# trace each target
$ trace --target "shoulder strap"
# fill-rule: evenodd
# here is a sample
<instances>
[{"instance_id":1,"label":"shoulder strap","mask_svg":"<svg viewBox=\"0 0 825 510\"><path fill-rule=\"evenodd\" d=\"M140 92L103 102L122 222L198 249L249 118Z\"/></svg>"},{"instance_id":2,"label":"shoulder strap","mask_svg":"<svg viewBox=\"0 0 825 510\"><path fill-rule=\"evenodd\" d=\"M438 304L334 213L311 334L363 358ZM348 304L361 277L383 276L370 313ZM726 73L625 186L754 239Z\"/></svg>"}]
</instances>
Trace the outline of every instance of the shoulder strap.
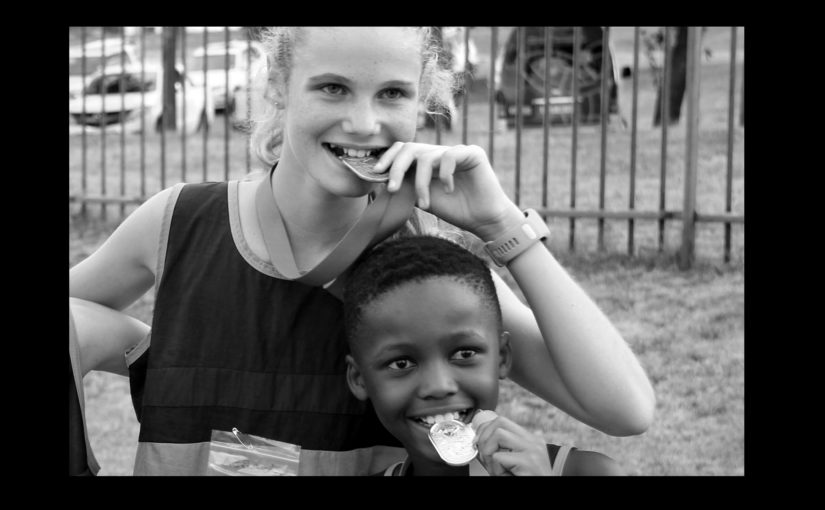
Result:
<instances>
[{"instance_id":1,"label":"shoulder strap","mask_svg":"<svg viewBox=\"0 0 825 510\"><path fill-rule=\"evenodd\" d=\"M551 476L562 476L562 475L566 461L570 452L574 448L570 445L562 445L557 452L552 467Z\"/></svg>"},{"instance_id":2,"label":"shoulder strap","mask_svg":"<svg viewBox=\"0 0 825 510\"><path fill-rule=\"evenodd\" d=\"M383 186L356 223L344 236L327 256L313 268L300 272L295 263L294 256L278 206L271 191L271 178L275 165L266 177L260 182L256 195L256 207L259 224L272 263L284 278L315 286L322 285L334 279L350 266L365 249L382 240L402 226L412 211L415 197L414 188L406 179L398 192L391 194Z\"/></svg>"}]
</instances>

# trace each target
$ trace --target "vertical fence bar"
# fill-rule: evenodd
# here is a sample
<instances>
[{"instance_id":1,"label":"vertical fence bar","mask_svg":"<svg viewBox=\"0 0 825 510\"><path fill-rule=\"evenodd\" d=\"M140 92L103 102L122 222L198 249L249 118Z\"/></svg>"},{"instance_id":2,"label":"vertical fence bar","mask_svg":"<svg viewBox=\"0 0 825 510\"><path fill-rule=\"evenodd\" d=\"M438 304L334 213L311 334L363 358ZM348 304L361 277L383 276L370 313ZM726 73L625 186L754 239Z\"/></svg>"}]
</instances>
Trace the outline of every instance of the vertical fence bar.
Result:
<instances>
[{"instance_id":1,"label":"vertical fence bar","mask_svg":"<svg viewBox=\"0 0 825 510\"><path fill-rule=\"evenodd\" d=\"M140 27L141 39L140 59L141 63L141 109L140 122L141 126L140 135L140 181L141 199L145 199L146 195L145 154L145 140L146 136L145 113L145 94L146 90L145 71L145 56L146 50L145 27Z\"/></svg>"},{"instance_id":2,"label":"vertical fence bar","mask_svg":"<svg viewBox=\"0 0 825 510\"><path fill-rule=\"evenodd\" d=\"M609 52L609 27L604 26L602 34L601 77L600 117L601 125L600 169L599 188L599 210L604 212L605 206L606 169L607 141L607 123L609 115L607 77L607 71L610 53ZM604 251L604 226L605 218L600 216L597 223L598 227L598 237L597 248L599 252Z\"/></svg>"},{"instance_id":3,"label":"vertical fence bar","mask_svg":"<svg viewBox=\"0 0 825 510\"><path fill-rule=\"evenodd\" d=\"M224 181L228 181L229 169L229 136L230 132L229 117L229 103L230 99L229 80L229 27L225 25L224 30L225 53L224 64L225 92L224 113Z\"/></svg>"},{"instance_id":4,"label":"vertical fence bar","mask_svg":"<svg viewBox=\"0 0 825 510\"><path fill-rule=\"evenodd\" d=\"M670 27L664 27L664 66L662 79L660 81L661 92L660 97L660 115L659 119L661 123L662 136L661 141L661 156L659 202L659 212L662 213L658 222L658 249L661 253L664 248L664 232L665 224L664 213L666 206L667 151L668 133L668 128L670 121L670 107L669 103L671 72L670 44Z\"/></svg>"},{"instance_id":5,"label":"vertical fence bar","mask_svg":"<svg viewBox=\"0 0 825 510\"><path fill-rule=\"evenodd\" d=\"M730 213L732 209L732 180L733 158L734 132L734 119L735 97L736 72L737 30L735 25L731 30L730 62L729 85L728 117L727 158L726 189L726 201L725 212ZM730 262L731 238L731 222L725 222L724 227L724 262Z\"/></svg>"},{"instance_id":6,"label":"vertical fence bar","mask_svg":"<svg viewBox=\"0 0 825 510\"><path fill-rule=\"evenodd\" d=\"M524 47L527 27L516 27L517 54L516 61L516 94L515 98L516 108L516 116L515 125L516 129L515 166L515 181L514 200L516 205L520 206L520 174L521 152L522 110L524 75L523 63L524 61Z\"/></svg>"},{"instance_id":7,"label":"vertical fence bar","mask_svg":"<svg viewBox=\"0 0 825 510\"><path fill-rule=\"evenodd\" d=\"M741 85L740 108L739 125L744 127L745 117L745 62L743 59L743 63L741 77Z\"/></svg>"},{"instance_id":8,"label":"vertical fence bar","mask_svg":"<svg viewBox=\"0 0 825 510\"><path fill-rule=\"evenodd\" d=\"M549 162L549 135L550 119L549 115L550 95L549 77L550 67L550 60L552 53L553 27L544 26L544 88L543 92L544 96L543 115L543 143L542 176L542 208L547 209ZM543 214L542 217L546 222L547 216Z\"/></svg>"},{"instance_id":9,"label":"vertical fence bar","mask_svg":"<svg viewBox=\"0 0 825 510\"><path fill-rule=\"evenodd\" d=\"M106 31L105 26L101 28L101 105L100 109L101 131L101 196L106 196L106 126L107 119L106 113L106 100L108 89L105 77L106 59L105 45ZM107 218L107 204L104 199L101 203L101 219L105 222Z\"/></svg>"},{"instance_id":10,"label":"vertical fence bar","mask_svg":"<svg viewBox=\"0 0 825 510\"><path fill-rule=\"evenodd\" d=\"M248 128L251 124L251 53L252 49L251 40L251 34L248 26L245 30L247 44L246 61L246 92L245 96L246 100L246 136L245 153L246 171L247 175L251 170L250 145L249 143L251 135Z\"/></svg>"},{"instance_id":11,"label":"vertical fence bar","mask_svg":"<svg viewBox=\"0 0 825 510\"><path fill-rule=\"evenodd\" d=\"M120 33L121 39L120 66L121 64L120 85L121 114L120 147L120 196L125 198L125 179L126 175L125 140L126 123L125 104L126 73L125 64L125 27L121 27ZM125 203L121 202L119 211L121 219L125 214Z\"/></svg>"},{"instance_id":12,"label":"vertical fence bar","mask_svg":"<svg viewBox=\"0 0 825 510\"><path fill-rule=\"evenodd\" d=\"M187 97L186 83L187 79L186 56L186 50L187 26L181 27L181 63L182 67L181 76L182 115L181 130L181 182L186 182L187 165L186 158L186 147Z\"/></svg>"},{"instance_id":13,"label":"vertical fence bar","mask_svg":"<svg viewBox=\"0 0 825 510\"><path fill-rule=\"evenodd\" d=\"M573 58L572 75L573 105L571 163L571 175L570 206L571 210L575 209L576 201L576 181L577 147L579 107L578 98L579 93L578 78L578 65L580 49L580 27L573 27ZM569 250L572 252L575 248L575 216L571 215L570 219L569 236Z\"/></svg>"},{"instance_id":14,"label":"vertical fence bar","mask_svg":"<svg viewBox=\"0 0 825 510\"><path fill-rule=\"evenodd\" d=\"M498 45L497 41L498 31L498 27L492 26L491 31L490 62L490 68L488 80L488 103L489 107L488 116L489 123L488 140L488 157L492 167L494 160L494 138L496 126L495 117L496 119L496 111L495 90L496 82L495 63L498 56Z\"/></svg>"},{"instance_id":15,"label":"vertical fence bar","mask_svg":"<svg viewBox=\"0 0 825 510\"><path fill-rule=\"evenodd\" d=\"M208 72L207 74L209 60L207 48L208 46L208 27L203 26L202 45L204 49L203 68L203 81L204 97L211 93L210 92L208 81ZM204 182L208 181L208 155L207 150L208 142L208 129L203 129L202 148L202 162L203 180Z\"/></svg>"},{"instance_id":16,"label":"vertical fence bar","mask_svg":"<svg viewBox=\"0 0 825 510\"><path fill-rule=\"evenodd\" d=\"M638 75L639 53L640 31L640 27L634 27L634 49L632 78L633 82L632 89L631 137L630 156L630 175L629 208L632 212L635 208L636 161L637 159L637 133L638 101ZM634 231L635 225L634 220L631 216L628 220L628 255L632 257L635 251Z\"/></svg>"},{"instance_id":17,"label":"vertical fence bar","mask_svg":"<svg viewBox=\"0 0 825 510\"><path fill-rule=\"evenodd\" d=\"M86 27L81 27L81 93L82 117L87 116L86 107L86 65L87 61L86 52ZM81 140L82 144L81 155L81 191L84 198L87 196L87 150L86 127L85 117L81 125ZM87 214L86 200L81 202L81 215L85 218Z\"/></svg>"},{"instance_id":18,"label":"vertical fence bar","mask_svg":"<svg viewBox=\"0 0 825 510\"><path fill-rule=\"evenodd\" d=\"M463 80L463 84L464 92L462 98L462 144L466 145L468 137L467 128L468 130L468 110L469 94L470 92L468 83L470 82L469 63L469 54L470 32L471 27L464 27L464 57Z\"/></svg>"},{"instance_id":19,"label":"vertical fence bar","mask_svg":"<svg viewBox=\"0 0 825 510\"><path fill-rule=\"evenodd\" d=\"M699 108L701 75L700 59L701 55L701 27L688 27L687 80L686 88L687 104L686 162L685 167L682 244L678 267L682 269L689 269L693 264L695 252L696 196L698 157Z\"/></svg>"}]
</instances>

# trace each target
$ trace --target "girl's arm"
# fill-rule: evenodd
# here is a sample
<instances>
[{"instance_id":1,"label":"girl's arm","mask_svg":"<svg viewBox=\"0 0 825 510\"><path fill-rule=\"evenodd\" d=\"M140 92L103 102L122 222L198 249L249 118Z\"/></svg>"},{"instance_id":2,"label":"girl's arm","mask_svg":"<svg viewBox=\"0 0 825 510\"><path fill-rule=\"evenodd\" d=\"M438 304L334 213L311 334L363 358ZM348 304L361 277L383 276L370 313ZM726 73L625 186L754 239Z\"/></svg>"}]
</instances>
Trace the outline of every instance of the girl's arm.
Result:
<instances>
[{"instance_id":1,"label":"girl's arm","mask_svg":"<svg viewBox=\"0 0 825 510\"><path fill-rule=\"evenodd\" d=\"M523 304L507 285L494 273L506 329L511 335L513 361L509 378L579 420L603 432L616 436L640 434L648 428L653 419L655 396L647 376L636 358L612 323L561 266L547 249L539 242L511 261L508 268L528 302L529 308Z\"/></svg>"},{"instance_id":2,"label":"girl's arm","mask_svg":"<svg viewBox=\"0 0 825 510\"><path fill-rule=\"evenodd\" d=\"M129 376L125 358L125 352L139 343L150 331L149 326L138 320L125 314L92 302L75 298L68 298L79 348L79 370L81 378L92 370L104 371L124 376Z\"/></svg>"},{"instance_id":3,"label":"girl's arm","mask_svg":"<svg viewBox=\"0 0 825 510\"><path fill-rule=\"evenodd\" d=\"M159 240L163 216L172 187L155 195L128 216L124 220L106 241L91 255L70 269L69 295L97 303L116 310L123 310L150 289L154 283Z\"/></svg>"}]
</instances>

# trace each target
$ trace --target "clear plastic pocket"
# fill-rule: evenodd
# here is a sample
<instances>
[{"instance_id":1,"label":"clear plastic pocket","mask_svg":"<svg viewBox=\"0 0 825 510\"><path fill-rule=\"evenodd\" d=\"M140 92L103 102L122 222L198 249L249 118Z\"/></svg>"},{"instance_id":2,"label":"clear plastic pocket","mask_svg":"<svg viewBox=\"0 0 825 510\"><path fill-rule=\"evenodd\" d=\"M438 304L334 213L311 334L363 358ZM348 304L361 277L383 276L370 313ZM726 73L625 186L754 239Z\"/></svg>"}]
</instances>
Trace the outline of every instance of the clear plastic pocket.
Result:
<instances>
[{"instance_id":1,"label":"clear plastic pocket","mask_svg":"<svg viewBox=\"0 0 825 510\"><path fill-rule=\"evenodd\" d=\"M296 476L298 472L300 450L299 446L242 433L236 428L231 431L212 430L207 475L218 476Z\"/></svg>"}]
</instances>

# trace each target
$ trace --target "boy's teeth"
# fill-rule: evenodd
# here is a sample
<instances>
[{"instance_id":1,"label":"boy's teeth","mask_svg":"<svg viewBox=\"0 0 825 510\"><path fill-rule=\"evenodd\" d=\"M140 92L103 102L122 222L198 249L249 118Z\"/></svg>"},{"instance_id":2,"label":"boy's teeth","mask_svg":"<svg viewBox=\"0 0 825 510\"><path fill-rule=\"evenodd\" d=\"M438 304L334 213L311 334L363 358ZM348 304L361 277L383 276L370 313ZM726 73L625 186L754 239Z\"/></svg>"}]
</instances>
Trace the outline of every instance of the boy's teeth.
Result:
<instances>
[{"instance_id":1,"label":"boy's teeth","mask_svg":"<svg viewBox=\"0 0 825 510\"><path fill-rule=\"evenodd\" d=\"M460 412L450 412L452 413L441 414L423 417L424 418L420 418L429 425L448 420L460 420Z\"/></svg>"}]
</instances>

